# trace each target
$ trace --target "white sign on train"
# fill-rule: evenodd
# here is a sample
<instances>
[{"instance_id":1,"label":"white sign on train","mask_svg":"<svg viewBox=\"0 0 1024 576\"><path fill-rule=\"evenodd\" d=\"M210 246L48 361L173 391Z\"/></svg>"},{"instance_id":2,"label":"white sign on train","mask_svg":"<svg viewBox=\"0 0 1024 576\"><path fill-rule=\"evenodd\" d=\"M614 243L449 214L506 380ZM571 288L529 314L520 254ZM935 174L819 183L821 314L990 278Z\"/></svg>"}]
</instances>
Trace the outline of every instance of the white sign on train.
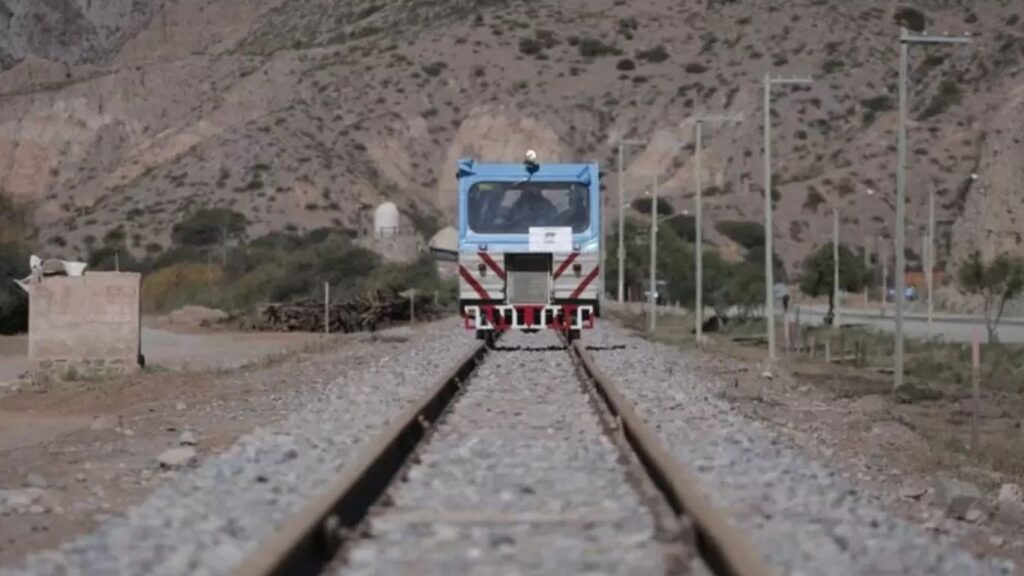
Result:
<instances>
[{"instance_id":1,"label":"white sign on train","mask_svg":"<svg viewBox=\"0 0 1024 576\"><path fill-rule=\"evenodd\" d=\"M529 248L530 252L554 253L568 253L572 252L572 227L529 227Z\"/></svg>"}]
</instances>

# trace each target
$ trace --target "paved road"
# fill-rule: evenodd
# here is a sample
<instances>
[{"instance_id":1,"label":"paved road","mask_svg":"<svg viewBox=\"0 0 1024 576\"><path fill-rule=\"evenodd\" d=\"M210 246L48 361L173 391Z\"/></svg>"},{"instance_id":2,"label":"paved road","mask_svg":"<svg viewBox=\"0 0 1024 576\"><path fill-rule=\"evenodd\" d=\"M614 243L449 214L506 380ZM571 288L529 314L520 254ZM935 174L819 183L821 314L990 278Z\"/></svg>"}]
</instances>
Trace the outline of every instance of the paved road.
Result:
<instances>
[{"instance_id":1,"label":"paved road","mask_svg":"<svg viewBox=\"0 0 1024 576\"><path fill-rule=\"evenodd\" d=\"M944 314L934 314L932 334L947 341L970 342L975 328L979 330L983 343L987 336L984 320L975 316ZM842 325L855 324L867 325L876 329L894 331L894 311L888 308L882 316L882 311L840 310L840 317ZM1000 324L998 334L1002 343L1024 343L1024 318L1005 318ZM925 339L928 335L926 315L916 314L904 314L904 332L909 337ZM827 305L800 306L800 324L820 324L827 310Z\"/></svg>"}]
</instances>

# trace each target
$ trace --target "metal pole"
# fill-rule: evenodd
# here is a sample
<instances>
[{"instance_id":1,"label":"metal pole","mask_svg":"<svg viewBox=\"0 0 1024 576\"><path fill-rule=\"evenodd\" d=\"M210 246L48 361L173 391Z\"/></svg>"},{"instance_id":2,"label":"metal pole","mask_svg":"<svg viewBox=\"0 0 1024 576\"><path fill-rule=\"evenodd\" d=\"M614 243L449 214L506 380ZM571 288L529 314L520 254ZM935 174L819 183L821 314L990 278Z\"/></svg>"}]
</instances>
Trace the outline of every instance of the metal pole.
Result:
<instances>
[{"instance_id":1,"label":"metal pole","mask_svg":"<svg viewBox=\"0 0 1024 576\"><path fill-rule=\"evenodd\" d=\"M769 353L768 359L772 365L776 361L774 316L773 279L773 237L771 191L772 186L771 177L771 129L770 98L771 82L770 73L766 72L764 78L764 190L765 212L765 298L767 329Z\"/></svg>"},{"instance_id":2,"label":"metal pole","mask_svg":"<svg viewBox=\"0 0 1024 576\"><path fill-rule=\"evenodd\" d=\"M606 253L608 249L607 242L607 220L606 199L605 195L601 192L599 206L601 224L599 238L599 272L598 276L599 284L599 288L598 299L599 309L604 309L604 305L606 298L606 276L607 270L606 265L607 257Z\"/></svg>"},{"instance_id":3,"label":"metal pole","mask_svg":"<svg viewBox=\"0 0 1024 576\"><path fill-rule=\"evenodd\" d=\"M653 189L651 209L650 244L650 260L649 273L650 277L649 296L649 331L653 335L656 325L656 277L657 255L658 187L658 177L655 173L653 183Z\"/></svg>"},{"instance_id":4,"label":"metal pole","mask_svg":"<svg viewBox=\"0 0 1024 576\"><path fill-rule=\"evenodd\" d=\"M324 333L329 335L330 329L330 289L329 282L325 282L324 285Z\"/></svg>"},{"instance_id":5,"label":"metal pole","mask_svg":"<svg viewBox=\"0 0 1024 576\"><path fill-rule=\"evenodd\" d=\"M619 195L618 214L618 247L617 251L618 261L618 290L617 292L619 304L624 302L624 270L625 258L624 235L624 170L623 166L624 160L624 144L620 138L618 153L618 191Z\"/></svg>"},{"instance_id":6,"label":"metal pole","mask_svg":"<svg viewBox=\"0 0 1024 576\"><path fill-rule=\"evenodd\" d=\"M839 299L840 291L839 268L839 208L838 203L834 206L833 213L833 291L834 313L833 326L838 329L840 322L840 303Z\"/></svg>"},{"instance_id":7,"label":"metal pole","mask_svg":"<svg viewBox=\"0 0 1024 576\"><path fill-rule=\"evenodd\" d=\"M928 294L927 315L927 333L930 338L933 333L933 289L936 245L935 240L935 195L934 188L931 188L929 196L929 221L927 255L927 290Z\"/></svg>"},{"instance_id":8,"label":"metal pole","mask_svg":"<svg viewBox=\"0 0 1024 576\"><path fill-rule=\"evenodd\" d=\"M901 40L900 47L899 76L899 108L898 153L895 246L896 253L895 288L895 342L894 388L898 389L903 383L904 359L903 305L905 289L905 240L904 235L905 211L906 124L907 102L908 44ZM900 33L906 35L905 27Z\"/></svg>"},{"instance_id":9,"label":"metal pole","mask_svg":"<svg viewBox=\"0 0 1024 576\"><path fill-rule=\"evenodd\" d=\"M696 269L695 322L695 332L697 345L701 347L703 314L702 281L703 271L702 266L702 184L701 179L702 123L699 119L695 124L695 169L696 191L695 224L695 232L696 252L695 257Z\"/></svg>"},{"instance_id":10,"label":"metal pole","mask_svg":"<svg viewBox=\"0 0 1024 576\"><path fill-rule=\"evenodd\" d=\"M900 35L899 88L899 114L896 225L896 295L894 388L898 389L904 382L904 343L903 306L905 287L905 273L906 269L904 228L905 224L906 182L906 125L907 107L908 53L909 43L924 44L965 44L973 41L968 37L931 36L912 36L905 27L901 27Z\"/></svg>"},{"instance_id":11,"label":"metal pole","mask_svg":"<svg viewBox=\"0 0 1024 576\"><path fill-rule=\"evenodd\" d=\"M869 247L870 245L870 237L865 236L864 241L864 269L866 274L871 268ZM870 304L869 291L869 282L865 281L864 292L864 304L866 310Z\"/></svg>"}]
</instances>

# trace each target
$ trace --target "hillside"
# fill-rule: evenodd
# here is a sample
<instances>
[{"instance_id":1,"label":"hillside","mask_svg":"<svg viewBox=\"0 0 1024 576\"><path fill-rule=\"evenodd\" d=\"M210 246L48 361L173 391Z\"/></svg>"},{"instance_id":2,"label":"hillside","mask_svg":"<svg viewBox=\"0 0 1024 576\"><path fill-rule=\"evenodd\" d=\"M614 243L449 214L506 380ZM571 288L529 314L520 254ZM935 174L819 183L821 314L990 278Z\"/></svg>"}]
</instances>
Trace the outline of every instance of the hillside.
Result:
<instances>
[{"instance_id":1,"label":"hillside","mask_svg":"<svg viewBox=\"0 0 1024 576\"><path fill-rule=\"evenodd\" d=\"M616 140L621 136L649 139L650 145L630 150L628 184L632 197L642 192L651 171L661 172L664 192L678 209L693 209L692 116L704 113L743 114L743 125L707 129L705 169L709 220L762 220L761 77L769 67L774 74L815 76L810 88L775 88L773 117L778 250L790 267L831 234L830 199L841 199L845 241L876 251L878 234L891 234L895 189L897 34L890 3L877 0L714 1L683 3L666 0L462 1L182 0L148 8L150 2L25 1L0 3L0 29L14 31L0 45L0 185L8 193L33 203L40 234L36 243L67 257L122 234L139 254L167 247L171 226L200 205L229 206L249 216L251 236L273 230L338 226L355 229L364 209L391 199L426 233L454 217L454 161L463 155L517 161L528 146L538 149L541 159L600 161L609 193L615 191ZM929 187L939 194L941 260L976 247L1022 250L1017 217L1024 217L1021 127L1024 122L1024 24L1012 0L930 0L915 3L929 15L929 31L972 32L977 42L969 48L913 48L908 218L915 227L925 224ZM918 253L919 234L910 232L909 247Z\"/></svg>"}]
</instances>

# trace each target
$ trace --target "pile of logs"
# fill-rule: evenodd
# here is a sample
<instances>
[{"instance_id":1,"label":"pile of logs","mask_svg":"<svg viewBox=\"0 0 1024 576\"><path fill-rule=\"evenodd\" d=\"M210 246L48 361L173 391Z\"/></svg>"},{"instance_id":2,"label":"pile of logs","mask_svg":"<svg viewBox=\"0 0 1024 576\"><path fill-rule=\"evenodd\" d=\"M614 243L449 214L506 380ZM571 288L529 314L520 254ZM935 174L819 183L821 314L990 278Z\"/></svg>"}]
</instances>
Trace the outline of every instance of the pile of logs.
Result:
<instances>
[{"instance_id":1,"label":"pile of logs","mask_svg":"<svg viewBox=\"0 0 1024 576\"><path fill-rule=\"evenodd\" d=\"M329 328L331 333L343 332L374 331L385 326L409 321L414 311L416 321L433 319L436 315L431 302L424 298L418 300L413 304L409 298L395 291L379 290L361 294L346 302L337 303L329 305ZM262 330L289 332L295 331L308 332L324 332L325 302L310 299L291 303L275 303L262 305L259 310L259 317L255 327Z\"/></svg>"}]
</instances>

